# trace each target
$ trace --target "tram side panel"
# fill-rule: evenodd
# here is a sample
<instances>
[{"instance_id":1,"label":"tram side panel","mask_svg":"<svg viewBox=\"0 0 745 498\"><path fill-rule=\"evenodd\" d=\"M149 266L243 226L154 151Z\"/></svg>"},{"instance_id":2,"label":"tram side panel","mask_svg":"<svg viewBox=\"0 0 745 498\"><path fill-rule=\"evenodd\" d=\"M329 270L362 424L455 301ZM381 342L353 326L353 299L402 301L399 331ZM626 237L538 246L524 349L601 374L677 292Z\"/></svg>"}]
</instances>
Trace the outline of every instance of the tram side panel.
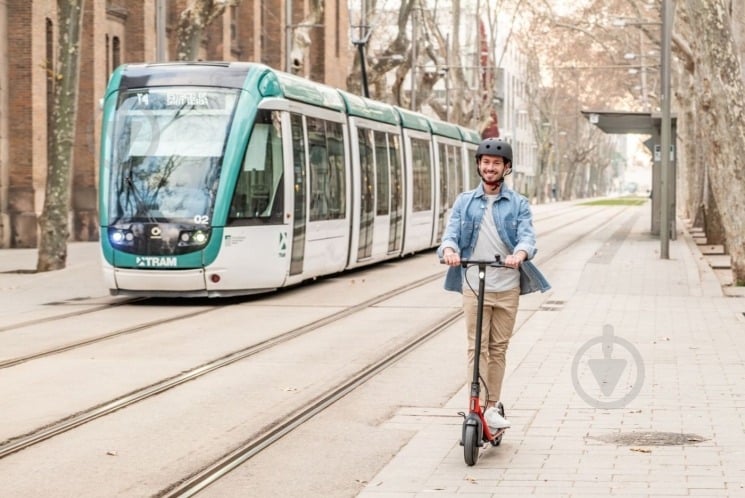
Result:
<instances>
[{"instance_id":1,"label":"tram side panel","mask_svg":"<svg viewBox=\"0 0 745 498\"><path fill-rule=\"evenodd\" d=\"M206 268L206 288L212 294L226 294L239 291L259 292L278 288L284 285L287 275L290 256L290 225L286 222L287 199L291 199L291 186L287 186L287 155L285 150L289 141L286 137L289 131L283 111L273 109L259 109L253 124L250 137L244 151L239 171L230 195L227 219L220 244L220 251L215 261Z\"/></svg>"}]
</instances>

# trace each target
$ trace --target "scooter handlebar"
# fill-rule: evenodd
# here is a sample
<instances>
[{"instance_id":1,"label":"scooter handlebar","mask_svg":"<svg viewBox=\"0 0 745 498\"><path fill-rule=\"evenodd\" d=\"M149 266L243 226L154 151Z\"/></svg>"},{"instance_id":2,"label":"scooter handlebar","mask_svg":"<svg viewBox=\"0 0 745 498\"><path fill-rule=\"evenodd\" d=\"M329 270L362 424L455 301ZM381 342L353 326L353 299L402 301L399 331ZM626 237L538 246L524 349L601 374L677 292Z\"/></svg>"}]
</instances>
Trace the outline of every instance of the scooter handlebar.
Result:
<instances>
[{"instance_id":1,"label":"scooter handlebar","mask_svg":"<svg viewBox=\"0 0 745 498\"><path fill-rule=\"evenodd\" d=\"M500 255L495 255L495 259L490 261L488 260L479 260L465 259L461 259L459 265L463 267L474 266L486 266L502 268L503 267L507 267L502 261ZM440 258L440 263L445 264L444 258Z\"/></svg>"}]
</instances>

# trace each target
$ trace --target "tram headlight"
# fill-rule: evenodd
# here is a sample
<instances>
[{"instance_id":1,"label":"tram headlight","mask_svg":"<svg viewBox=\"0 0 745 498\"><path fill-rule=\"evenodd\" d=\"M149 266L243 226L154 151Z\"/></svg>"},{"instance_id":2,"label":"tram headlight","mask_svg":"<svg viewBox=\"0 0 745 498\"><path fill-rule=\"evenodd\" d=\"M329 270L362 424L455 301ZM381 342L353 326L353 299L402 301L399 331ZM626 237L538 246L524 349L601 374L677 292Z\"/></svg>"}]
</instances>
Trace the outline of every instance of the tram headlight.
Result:
<instances>
[{"instance_id":1,"label":"tram headlight","mask_svg":"<svg viewBox=\"0 0 745 498\"><path fill-rule=\"evenodd\" d=\"M185 230L180 232L179 237L179 241L178 245L182 247L187 246L198 246L203 245L207 242L209 238L209 234L207 231L200 229L196 230Z\"/></svg>"},{"instance_id":2,"label":"tram headlight","mask_svg":"<svg viewBox=\"0 0 745 498\"><path fill-rule=\"evenodd\" d=\"M111 229L109 233L109 237L111 242L113 246L131 246L134 240L134 236L133 232L127 229Z\"/></svg>"}]
</instances>

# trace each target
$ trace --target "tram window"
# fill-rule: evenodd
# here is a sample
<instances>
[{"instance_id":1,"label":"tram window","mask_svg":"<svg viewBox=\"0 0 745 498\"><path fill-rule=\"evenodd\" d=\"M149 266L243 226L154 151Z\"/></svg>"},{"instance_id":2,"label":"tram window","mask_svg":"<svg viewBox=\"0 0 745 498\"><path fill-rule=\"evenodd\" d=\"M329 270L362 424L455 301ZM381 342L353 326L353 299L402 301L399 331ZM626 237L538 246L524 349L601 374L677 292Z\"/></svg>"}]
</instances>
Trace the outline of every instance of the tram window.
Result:
<instances>
[{"instance_id":1,"label":"tram window","mask_svg":"<svg viewBox=\"0 0 745 498\"><path fill-rule=\"evenodd\" d=\"M341 123L327 122L326 130L327 150L329 161L329 173L328 190L329 210L330 218L337 219L342 219L346 217L346 193L345 152L343 127Z\"/></svg>"},{"instance_id":2,"label":"tram window","mask_svg":"<svg viewBox=\"0 0 745 498\"><path fill-rule=\"evenodd\" d=\"M388 134L388 147L391 181L391 210L388 252L393 253L401 248L403 231L403 211L404 207L403 198L403 177L400 158L399 136L394 134Z\"/></svg>"},{"instance_id":3,"label":"tram window","mask_svg":"<svg viewBox=\"0 0 745 498\"><path fill-rule=\"evenodd\" d=\"M386 134L379 132L374 132L376 171L376 215L387 215L389 211L390 185L388 155L388 148Z\"/></svg>"},{"instance_id":4,"label":"tram window","mask_svg":"<svg viewBox=\"0 0 745 498\"><path fill-rule=\"evenodd\" d=\"M207 90L188 87L175 88L169 87L124 91L120 93L115 116L111 123L109 136L111 156L106 160L111 166L108 191L109 215L113 223L160 220L178 223L211 222L223 161L223 156L236 98L236 90L215 89Z\"/></svg>"},{"instance_id":5,"label":"tram window","mask_svg":"<svg viewBox=\"0 0 745 498\"><path fill-rule=\"evenodd\" d=\"M311 221L341 219L345 218L345 189L343 131L342 124L311 117L307 117L307 123L310 169L309 173L310 191L310 209L309 213Z\"/></svg>"},{"instance_id":6,"label":"tram window","mask_svg":"<svg viewBox=\"0 0 745 498\"><path fill-rule=\"evenodd\" d=\"M374 204L375 187L374 178L374 169L373 144L371 135L372 131L368 129L358 128L358 142L360 162L361 194L361 201L362 211L366 214L372 215Z\"/></svg>"},{"instance_id":7,"label":"tram window","mask_svg":"<svg viewBox=\"0 0 745 498\"><path fill-rule=\"evenodd\" d=\"M468 177L468 188L473 189L477 187L480 182L480 178L477 173L477 169L474 165L473 167L467 167ZM476 147L467 147L467 156L469 159L474 157L476 152Z\"/></svg>"},{"instance_id":8,"label":"tram window","mask_svg":"<svg viewBox=\"0 0 745 498\"><path fill-rule=\"evenodd\" d=\"M430 154L429 142L421 139L411 139L412 151L413 208L414 212L432 210L432 168Z\"/></svg>"},{"instance_id":9,"label":"tram window","mask_svg":"<svg viewBox=\"0 0 745 498\"><path fill-rule=\"evenodd\" d=\"M447 184L445 190L443 190L443 206L452 206L459 193L463 190L462 171L462 167L458 150L455 146L442 144L440 146L440 154L445 157L447 166L446 171Z\"/></svg>"},{"instance_id":10,"label":"tram window","mask_svg":"<svg viewBox=\"0 0 745 498\"><path fill-rule=\"evenodd\" d=\"M280 115L277 111L262 110L257 115L238 178L230 208L230 220L247 220L265 222L281 222L283 209L283 163Z\"/></svg>"},{"instance_id":11,"label":"tram window","mask_svg":"<svg viewBox=\"0 0 745 498\"><path fill-rule=\"evenodd\" d=\"M450 186L449 205L452 206L459 193L463 191L463 169L461 157L459 153L459 149L455 146L449 146L448 148L450 160L449 162L450 166Z\"/></svg>"},{"instance_id":12,"label":"tram window","mask_svg":"<svg viewBox=\"0 0 745 498\"><path fill-rule=\"evenodd\" d=\"M448 176L452 168L452 163L449 156L449 147L443 143L438 144L439 153L440 193L440 198L441 216L442 216L444 209L448 206L449 194L448 190L454 187L453 183L448 181L451 179Z\"/></svg>"},{"instance_id":13,"label":"tram window","mask_svg":"<svg viewBox=\"0 0 745 498\"><path fill-rule=\"evenodd\" d=\"M391 189L392 193L391 197L392 201L391 211L394 219L401 218L403 214L403 180L400 157L399 136L395 135L389 134L388 138L389 146L389 160L391 176Z\"/></svg>"}]
</instances>

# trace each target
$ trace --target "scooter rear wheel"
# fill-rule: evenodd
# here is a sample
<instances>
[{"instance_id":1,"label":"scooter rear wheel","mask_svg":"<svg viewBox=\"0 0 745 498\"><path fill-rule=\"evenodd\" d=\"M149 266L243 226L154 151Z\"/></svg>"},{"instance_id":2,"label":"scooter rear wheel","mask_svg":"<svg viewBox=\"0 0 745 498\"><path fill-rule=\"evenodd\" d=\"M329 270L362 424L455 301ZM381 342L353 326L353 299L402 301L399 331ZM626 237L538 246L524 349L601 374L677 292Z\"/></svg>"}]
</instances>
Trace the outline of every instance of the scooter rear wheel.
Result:
<instances>
[{"instance_id":1,"label":"scooter rear wheel","mask_svg":"<svg viewBox=\"0 0 745 498\"><path fill-rule=\"evenodd\" d=\"M498 411L502 417L505 417L505 410L503 405L502 402L498 402L496 406L496 407ZM503 432L493 440L492 443L493 446L499 446L501 443L504 432Z\"/></svg>"},{"instance_id":2,"label":"scooter rear wheel","mask_svg":"<svg viewBox=\"0 0 745 498\"><path fill-rule=\"evenodd\" d=\"M472 466L477 463L479 455L479 446L481 435L479 434L478 427L474 425L466 425L464 432L463 440L465 464Z\"/></svg>"}]
</instances>

